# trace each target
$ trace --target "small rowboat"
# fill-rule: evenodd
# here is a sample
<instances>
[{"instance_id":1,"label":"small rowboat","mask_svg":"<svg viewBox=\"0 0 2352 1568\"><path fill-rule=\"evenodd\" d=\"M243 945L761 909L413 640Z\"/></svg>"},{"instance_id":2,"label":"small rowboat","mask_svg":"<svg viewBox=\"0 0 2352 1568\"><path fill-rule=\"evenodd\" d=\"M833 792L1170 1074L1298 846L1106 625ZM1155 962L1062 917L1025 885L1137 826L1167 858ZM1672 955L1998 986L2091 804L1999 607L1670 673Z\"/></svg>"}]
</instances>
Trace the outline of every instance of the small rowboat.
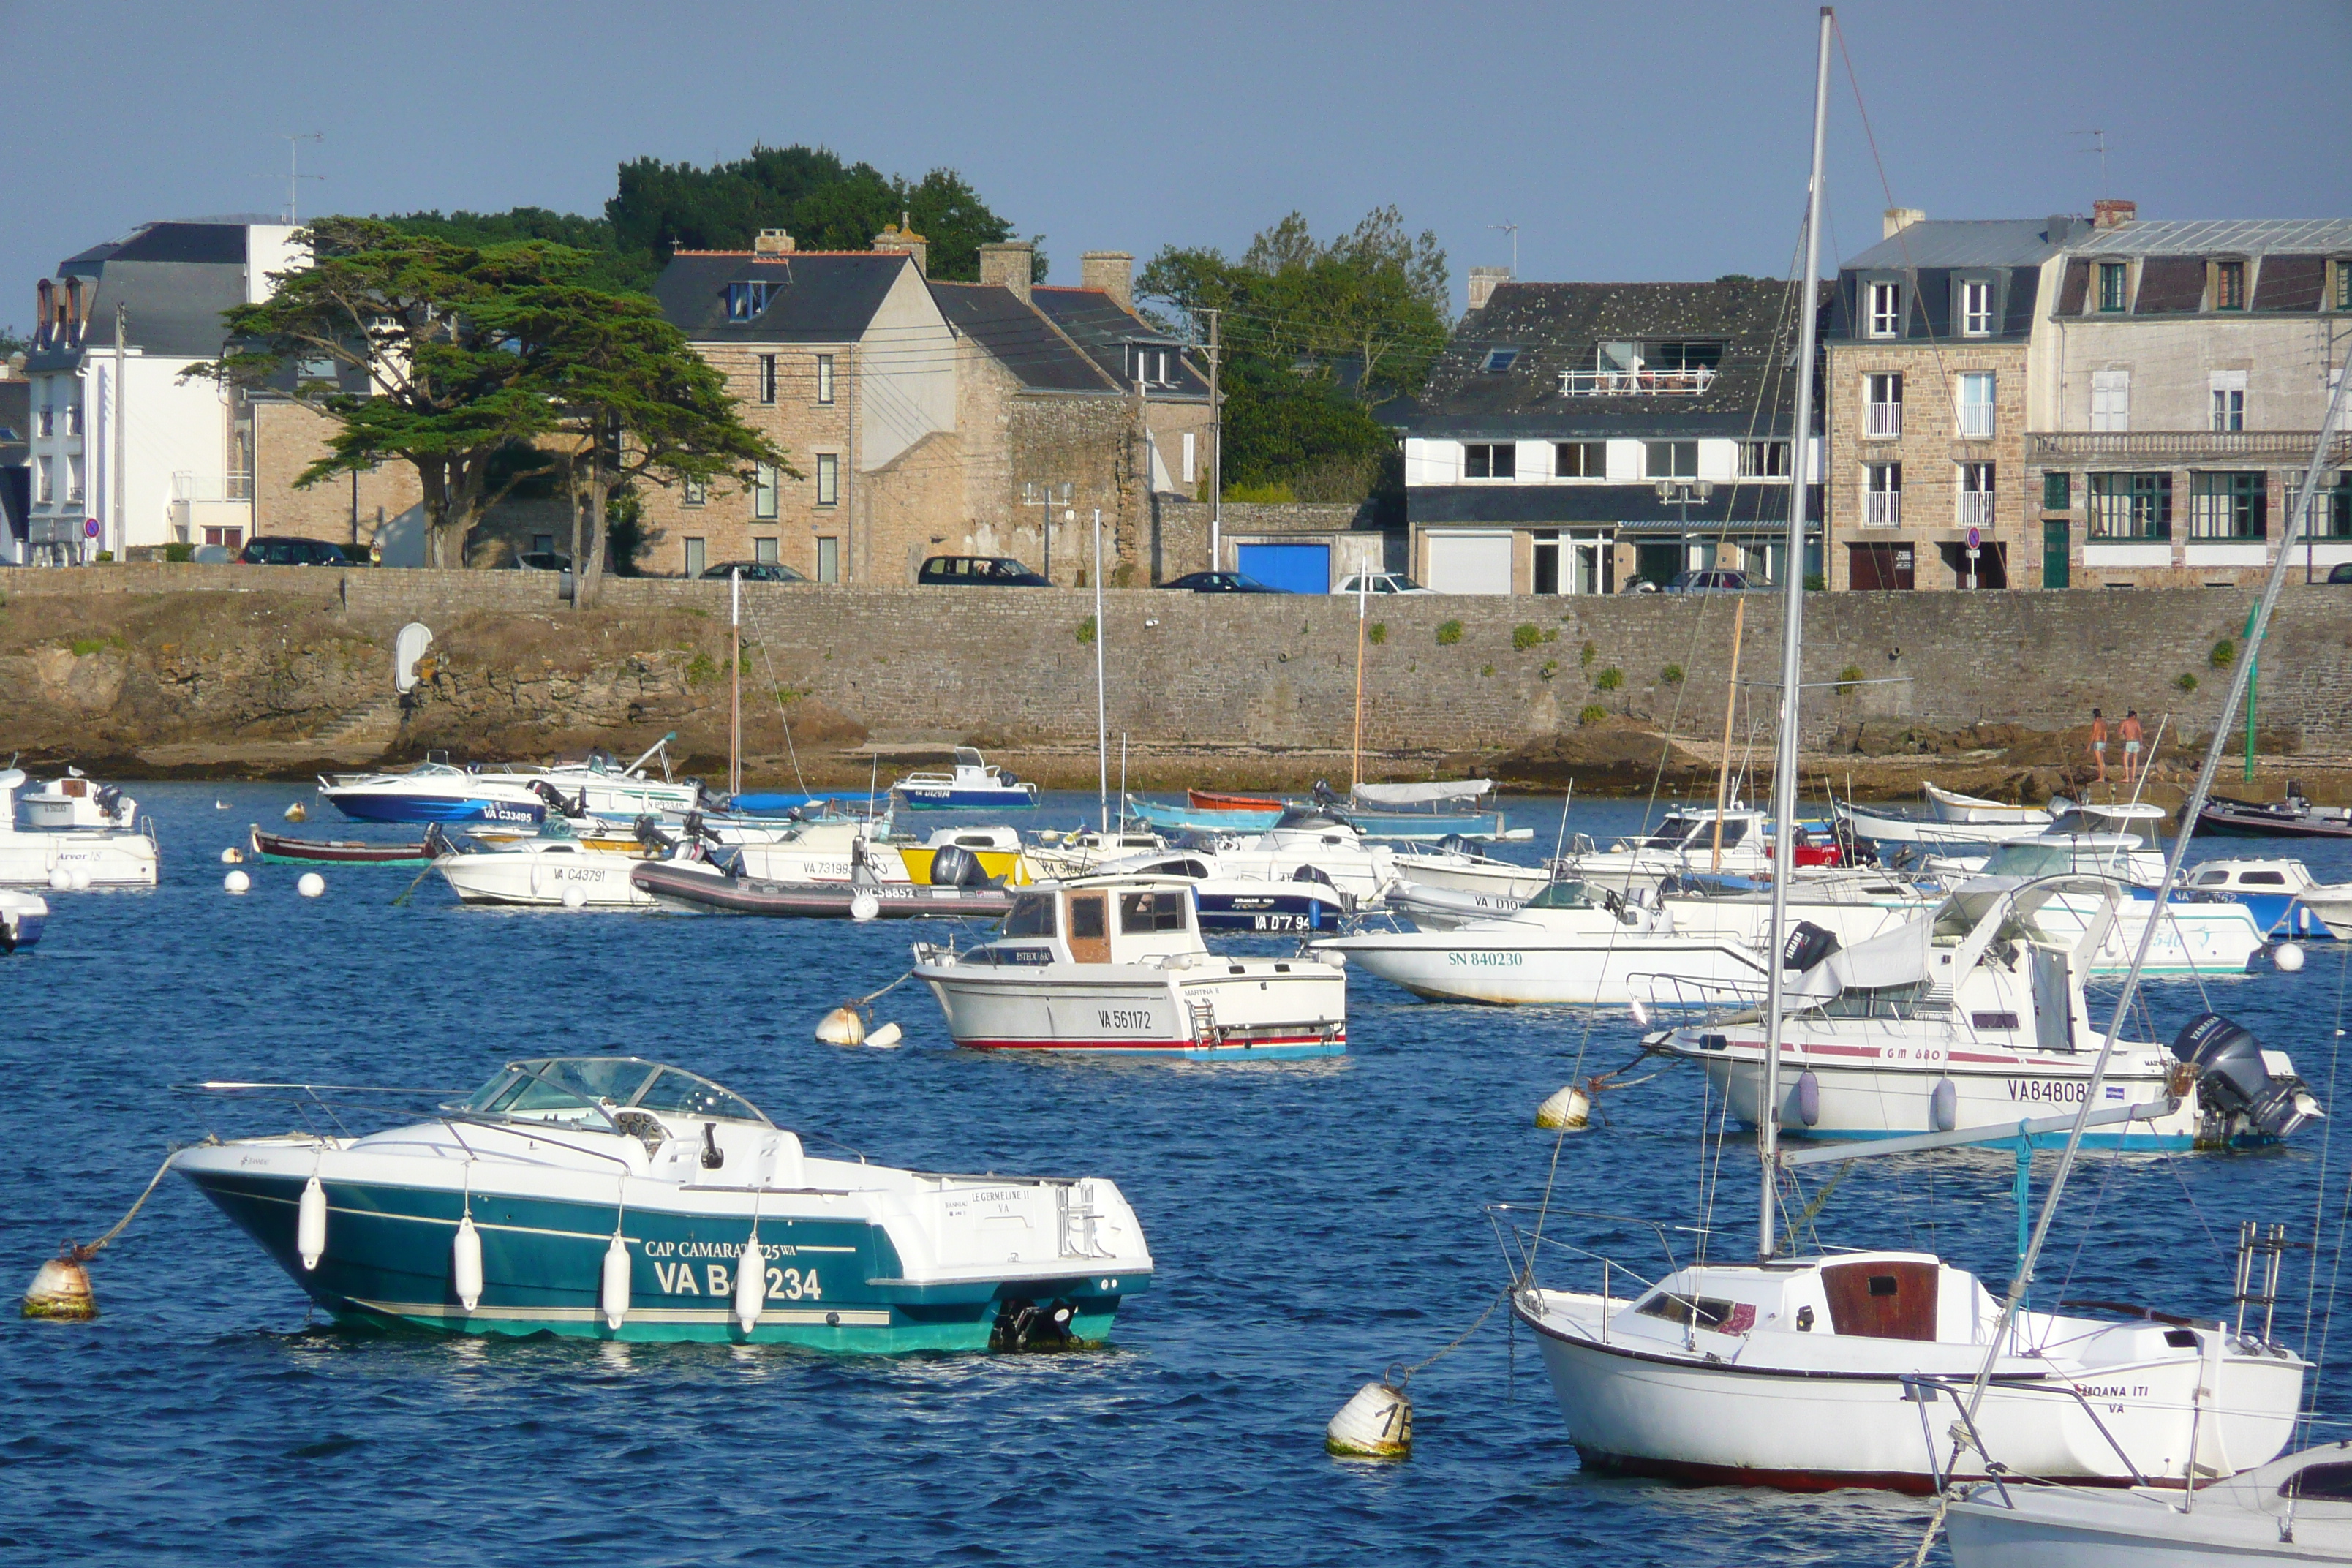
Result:
<instances>
[{"instance_id":1,"label":"small rowboat","mask_svg":"<svg viewBox=\"0 0 2352 1568\"><path fill-rule=\"evenodd\" d=\"M781 882L729 874L705 863L650 860L631 868L634 886L667 908L694 911L785 917L869 920L961 916L997 919L1011 910L1013 896L1000 887L962 887L890 883L858 885L846 882Z\"/></svg>"},{"instance_id":2,"label":"small rowboat","mask_svg":"<svg viewBox=\"0 0 2352 1568\"><path fill-rule=\"evenodd\" d=\"M265 832L255 824L249 827L250 853L264 863L293 864L374 865L421 867L430 864L446 847L436 831L429 831L423 840L413 842L374 842L357 840L308 840Z\"/></svg>"},{"instance_id":3,"label":"small rowboat","mask_svg":"<svg viewBox=\"0 0 2352 1568\"><path fill-rule=\"evenodd\" d=\"M1190 807L1196 812L1246 812L1280 814L1285 803L1277 799L1223 793L1193 788L1188 792Z\"/></svg>"}]
</instances>

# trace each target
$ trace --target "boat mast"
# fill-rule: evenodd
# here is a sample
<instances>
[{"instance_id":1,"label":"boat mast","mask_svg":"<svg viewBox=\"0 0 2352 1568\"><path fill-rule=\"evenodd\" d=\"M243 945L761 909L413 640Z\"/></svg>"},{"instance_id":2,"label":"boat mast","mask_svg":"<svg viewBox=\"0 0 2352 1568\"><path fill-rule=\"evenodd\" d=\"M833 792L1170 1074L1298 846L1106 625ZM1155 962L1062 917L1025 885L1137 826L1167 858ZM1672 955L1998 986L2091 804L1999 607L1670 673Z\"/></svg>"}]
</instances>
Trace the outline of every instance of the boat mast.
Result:
<instances>
[{"instance_id":1,"label":"boat mast","mask_svg":"<svg viewBox=\"0 0 2352 1568\"><path fill-rule=\"evenodd\" d=\"M1759 1259L1769 1259L1776 1252L1777 1144L1788 890L1793 859L1802 636L1804 543L1809 512L1810 451L1817 337L1817 282L1828 91L1833 10L1824 5L1821 10L1808 209L1799 295L1800 334L1793 427L1790 519L1783 562L1786 604L1781 673L1781 709L1774 769L1774 857L1767 984L1763 1093L1758 1119L1760 1165Z\"/></svg>"},{"instance_id":2,"label":"boat mast","mask_svg":"<svg viewBox=\"0 0 2352 1568\"><path fill-rule=\"evenodd\" d=\"M738 567L730 570L730 631L732 645L730 666L732 676L730 700L730 727L729 791L730 797L741 794L740 734L740 675L741 655L740 623L740 573Z\"/></svg>"},{"instance_id":3,"label":"boat mast","mask_svg":"<svg viewBox=\"0 0 2352 1568\"><path fill-rule=\"evenodd\" d=\"M1724 813L1727 809L1734 724L1736 716L1739 663L1744 632L1745 595L1736 597L1732 647L1727 688L1727 701L1713 837L1710 875L1720 874Z\"/></svg>"},{"instance_id":4,"label":"boat mast","mask_svg":"<svg viewBox=\"0 0 2352 1568\"><path fill-rule=\"evenodd\" d=\"M1099 831L1107 841L1108 837L1107 715L1105 683L1101 516L1099 507L1093 510L1094 534L1094 586L1095 595L1094 640L1096 650L1097 696Z\"/></svg>"},{"instance_id":5,"label":"boat mast","mask_svg":"<svg viewBox=\"0 0 2352 1568\"><path fill-rule=\"evenodd\" d=\"M1363 684L1368 574L1359 573L1359 631L1356 656L1354 719L1351 755L1351 800L1360 784L1362 745Z\"/></svg>"}]
</instances>

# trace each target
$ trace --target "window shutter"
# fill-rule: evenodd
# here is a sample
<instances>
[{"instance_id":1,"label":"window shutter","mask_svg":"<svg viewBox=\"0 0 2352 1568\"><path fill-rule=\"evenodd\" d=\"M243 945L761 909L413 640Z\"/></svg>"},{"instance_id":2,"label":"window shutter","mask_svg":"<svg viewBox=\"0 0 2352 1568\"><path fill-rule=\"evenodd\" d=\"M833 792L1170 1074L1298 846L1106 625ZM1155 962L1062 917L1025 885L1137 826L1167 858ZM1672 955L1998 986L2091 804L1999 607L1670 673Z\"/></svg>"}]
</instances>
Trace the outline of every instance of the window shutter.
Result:
<instances>
[{"instance_id":1,"label":"window shutter","mask_svg":"<svg viewBox=\"0 0 2352 1568\"><path fill-rule=\"evenodd\" d=\"M2111 370L2092 372L2091 427L2093 431L2125 431L2128 430L2129 374L2127 371Z\"/></svg>"}]
</instances>

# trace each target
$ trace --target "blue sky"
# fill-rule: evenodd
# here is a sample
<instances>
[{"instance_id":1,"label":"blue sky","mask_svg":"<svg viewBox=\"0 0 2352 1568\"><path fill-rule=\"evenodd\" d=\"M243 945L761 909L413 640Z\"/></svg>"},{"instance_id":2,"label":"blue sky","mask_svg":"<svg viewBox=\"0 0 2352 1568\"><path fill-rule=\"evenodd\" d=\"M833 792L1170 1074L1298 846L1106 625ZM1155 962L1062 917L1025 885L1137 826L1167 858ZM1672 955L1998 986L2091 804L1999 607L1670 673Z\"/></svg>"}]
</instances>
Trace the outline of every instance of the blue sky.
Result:
<instances>
[{"instance_id":1,"label":"blue sky","mask_svg":"<svg viewBox=\"0 0 2352 1568\"><path fill-rule=\"evenodd\" d=\"M1510 259L1502 223L1517 223L1522 277L1563 279L1685 279L1789 270L1801 213L1815 6L1801 3L1030 5L475 4L5 5L14 99L0 255L11 297L0 321L29 322L34 281L63 256L151 218L282 207L288 132L323 132L303 150L302 212L540 205L597 212L621 160L641 154L704 163L765 143L816 142L896 173L954 165L1024 233L1044 232L1058 280L1073 280L1079 250L1210 243L1232 249L1292 207L1327 234L1388 202L1438 234L1456 271ZM1865 0L1839 11L1894 200L1945 217L2086 212L2100 181L2088 129L2105 132L2108 194L2137 199L2144 217L2352 216L2352 5L2344 0L1900 5ZM1833 79L1828 255L1852 254L1875 240L1885 196L1842 63Z\"/></svg>"}]
</instances>

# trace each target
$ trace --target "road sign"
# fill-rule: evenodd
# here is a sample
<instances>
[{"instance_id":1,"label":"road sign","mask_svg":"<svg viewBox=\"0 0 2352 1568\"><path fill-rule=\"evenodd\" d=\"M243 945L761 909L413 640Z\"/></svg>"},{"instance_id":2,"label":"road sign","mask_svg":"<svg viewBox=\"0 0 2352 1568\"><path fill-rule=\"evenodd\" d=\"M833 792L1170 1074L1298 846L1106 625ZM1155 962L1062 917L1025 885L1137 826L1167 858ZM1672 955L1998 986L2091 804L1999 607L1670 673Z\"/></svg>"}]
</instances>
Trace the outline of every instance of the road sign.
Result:
<instances>
[{"instance_id":1,"label":"road sign","mask_svg":"<svg viewBox=\"0 0 2352 1568\"><path fill-rule=\"evenodd\" d=\"M100 535L102 528L98 519L91 518L85 521L84 529L85 537L95 541Z\"/></svg>"},{"instance_id":2,"label":"road sign","mask_svg":"<svg viewBox=\"0 0 2352 1568\"><path fill-rule=\"evenodd\" d=\"M1967 546L1972 552L1977 551L1980 545L1980 530L1976 527L1970 527L1968 531L1967 540Z\"/></svg>"}]
</instances>

